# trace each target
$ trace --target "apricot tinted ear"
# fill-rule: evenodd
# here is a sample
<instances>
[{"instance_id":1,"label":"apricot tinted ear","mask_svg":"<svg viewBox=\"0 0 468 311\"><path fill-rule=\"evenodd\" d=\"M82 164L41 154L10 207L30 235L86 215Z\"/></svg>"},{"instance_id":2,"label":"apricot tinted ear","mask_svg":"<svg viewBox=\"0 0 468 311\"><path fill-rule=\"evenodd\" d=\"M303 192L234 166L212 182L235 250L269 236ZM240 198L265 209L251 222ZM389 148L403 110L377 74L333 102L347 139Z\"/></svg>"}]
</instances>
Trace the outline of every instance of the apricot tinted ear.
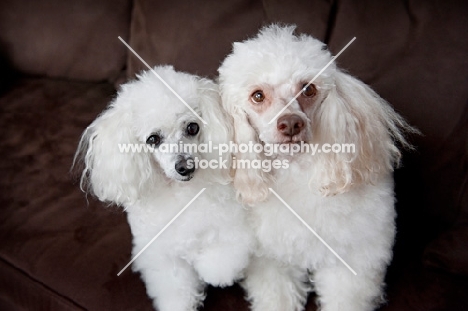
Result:
<instances>
[{"instance_id":1,"label":"apricot tinted ear","mask_svg":"<svg viewBox=\"0 0 468 311\"><path fill-rule=\"evenodd\" d=\"M415 131L385 101L366 85L353 77L337 70L335 80L335 88L331 90L326 99L320 106L315 121L316 127L315 131L320 143L338 143L355 144L355 154L336 153L321 154L318 158L320 162L321 171L316 179L321 180L323 194L330 194L346 192L354 185L362 183L373 183L383 175L392 171L395 164L399 161L400 153L396 143L405 146L409 146L404 137L404 132Z\"/></svg>"},{"instance_id":2,"label":"apricot tinted ear","mask_svg":"<svg viewBox=\"0 0 468 311\"><path fill-rule=\"evenodd\" d=\"M261 168L254 168L246 166L245 168L237 166L234 177L234 187L236 188L238 199L244 203L248 204L252 204L266 200L269 194L268 187L270 186L273 179L272 175L268 172L264 172ZM246 113L239 108L235 108L233 114L232 114L234 122L235 143L239 144L248 144L249 142L260 143L259 138L257 133L248 120ZM260 153L239 153L235 155L237 160L235 161L249 163L250 165L256 161L264 161L264 156Z\"/></svg>"}]
</instances>

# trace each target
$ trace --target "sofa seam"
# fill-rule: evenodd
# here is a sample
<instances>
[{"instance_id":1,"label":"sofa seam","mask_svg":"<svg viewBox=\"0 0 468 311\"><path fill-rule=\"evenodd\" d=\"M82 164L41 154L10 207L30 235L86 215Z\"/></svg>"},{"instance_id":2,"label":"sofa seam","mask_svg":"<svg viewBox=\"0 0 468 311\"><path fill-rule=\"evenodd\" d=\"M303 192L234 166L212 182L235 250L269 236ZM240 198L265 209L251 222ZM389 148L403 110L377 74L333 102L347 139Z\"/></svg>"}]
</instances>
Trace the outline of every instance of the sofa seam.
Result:
<instances>
[{"instance_id":1,"label":"sofa seam","mask_svg":"<svg viewBox=\"0 0 468 311\"><path fill-rule=\"evenodd\" d=\"M0 262L4 264L7 269L9 268L12 272L31 281L34 285L40 288L44 291L53 294L48 297L51 297L57 301L61 301L65 303L70 306L83 310L87 310L87 309L68 297L63 294L58 292L52 288L31 275L22 269L18 267L3 257L0 257Z\"/></svg>"}]
</instances>

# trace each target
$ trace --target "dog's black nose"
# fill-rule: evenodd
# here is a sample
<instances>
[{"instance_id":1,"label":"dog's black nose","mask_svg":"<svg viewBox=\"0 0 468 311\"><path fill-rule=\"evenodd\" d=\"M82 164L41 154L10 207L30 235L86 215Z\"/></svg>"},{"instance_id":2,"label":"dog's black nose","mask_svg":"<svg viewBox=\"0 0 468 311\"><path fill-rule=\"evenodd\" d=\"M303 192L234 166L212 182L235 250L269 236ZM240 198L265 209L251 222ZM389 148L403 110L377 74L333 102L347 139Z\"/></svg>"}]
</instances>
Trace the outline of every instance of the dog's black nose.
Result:
<instances>
[{"instance_id":1,"label":"dog's black nose","mask_svg":"<svg viewBox=\"0 0 468 311\"><path fill-rule=\"evenodd\" d=\"M195 170L195 166L194 162L192 158L188 158L186 159L184 158L180 158L175 164L175 169L179 175L180 174L182 176L186 176L194 172Z\"/></svg>"},{"instance_id":2,"label":"dog's black nose","mask_svg":"<svg viewBox=\"0 0 468 311\"><path fill-rule=\"evenodd\" d=\"M279 132L286 136L288 136L292 137L297 134L301 132L304 127L304 122L303 120L300 116L292 114L291 115L287 115L280 117L277 121L277 128Z\"/></svg>"}]
</instances>

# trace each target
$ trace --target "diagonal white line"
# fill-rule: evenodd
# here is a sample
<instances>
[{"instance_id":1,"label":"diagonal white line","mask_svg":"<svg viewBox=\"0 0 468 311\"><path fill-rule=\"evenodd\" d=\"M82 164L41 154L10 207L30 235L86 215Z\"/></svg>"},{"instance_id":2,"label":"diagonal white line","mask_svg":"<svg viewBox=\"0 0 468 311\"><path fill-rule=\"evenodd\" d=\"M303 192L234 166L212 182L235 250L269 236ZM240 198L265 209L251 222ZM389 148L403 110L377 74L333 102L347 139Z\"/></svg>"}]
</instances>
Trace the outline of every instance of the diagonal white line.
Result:
<instances>
[{"instance_id":1,"label":"diagonal white line","mask_svg":"<svg viewBox=\"0 0 468 311\"><path fill-rule=\"evenodd\" d=\"M340 261L355 275L357 275L357 273L339 256L322 238L304 221L287 203L271 188L268 189L288 208L305 226L323 243Z\"/></svg>"},{"instance_id":2,"label":"diagonal white line","mask_svg":"<svg viewBox=\"0 0 468 311\"><path fill-rule=\"evenodd\" d=\"M161 229L157 235L138 253L117 275L118 276L124 272L144 251L165 231L185 210L195 201L197 197L201 195L201 193L207 188L203 188L182 210L177 213L165 227Z\"/></svg>"},{"instance_id":3,"label":"diagonal white line","mask_svg":"<svg viewBox=\"0 0 468 311\"><path fill-rule=\"evenodd\" d=\"M129 45L119 36L118 35L118 39L136 56L149 70L151 70L154 75L172 92L189 110L199 119L207 126L207 122L200 117L185 101L185 100L176 93L171 86L166 83L154 70L154 69L149 66Z\"/></svg>"},{"instance_id":4,"label":"diagonal white line","mask_svg":"<svg viewBox=\"0 0 468 311\"><path fill-rule=\"evenodd\" d=\"M290 100L288 104L279 111L268 123L269 124L270 124L279 117L280 114L282 113L298 98L303 91L305 89L311 84L327 69L330 64L338 58L340 54L346 50L349 46L356 38L357 37L353 37L347 45L343 48L341 50L337 55L333 56L331 60L328 62L326 66L319 71L319 73L314 76L312 80L311 80L298 92L294 98Z\"/></svg>"}]
</instances>

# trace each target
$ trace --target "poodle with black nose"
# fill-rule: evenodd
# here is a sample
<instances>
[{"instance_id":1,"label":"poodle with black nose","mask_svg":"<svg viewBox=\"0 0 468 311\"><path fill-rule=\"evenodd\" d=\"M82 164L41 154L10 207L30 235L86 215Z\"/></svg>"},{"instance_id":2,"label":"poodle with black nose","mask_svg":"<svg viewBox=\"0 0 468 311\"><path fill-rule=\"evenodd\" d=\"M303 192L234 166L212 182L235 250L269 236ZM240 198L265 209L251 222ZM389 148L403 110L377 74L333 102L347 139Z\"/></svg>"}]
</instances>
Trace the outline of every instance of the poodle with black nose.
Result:
<instances>
[{"instance_id":1,"label":"poodle with black nose","mask_svg":"<svg viewBox=\"0 0 468 311\"><path fill-rule=\"evenodd\" d=\"M233 131L226 114L221 107L217 85L210 80L175 71L172 67L154 67L155 72L188 104L192 111L150 71L141 73L136 80L123 85L114 101L84 132L74 160L83 162L84 168L81 183L83 189L92 193L101 201L118 205L125 208L133 237L133 256L139 253L202 189L207 188L187 208L133 263L133 270L139 272L146 285L147 293L154 301L154 307L161 311L182 311L195 310L203 302L205 285L226 286L241 278L252 248L253 236L245 220L245 209L236 201L234 191L231 185L230 166L202 169L195 167L196 159L214 160L220 158L218 153L201 153L194 148L162 151L164 144L183 146L191 144L223 143L232 139ZM221 160L231 163L231 154L224 153Z\"/></svg>"}]
</instances>

